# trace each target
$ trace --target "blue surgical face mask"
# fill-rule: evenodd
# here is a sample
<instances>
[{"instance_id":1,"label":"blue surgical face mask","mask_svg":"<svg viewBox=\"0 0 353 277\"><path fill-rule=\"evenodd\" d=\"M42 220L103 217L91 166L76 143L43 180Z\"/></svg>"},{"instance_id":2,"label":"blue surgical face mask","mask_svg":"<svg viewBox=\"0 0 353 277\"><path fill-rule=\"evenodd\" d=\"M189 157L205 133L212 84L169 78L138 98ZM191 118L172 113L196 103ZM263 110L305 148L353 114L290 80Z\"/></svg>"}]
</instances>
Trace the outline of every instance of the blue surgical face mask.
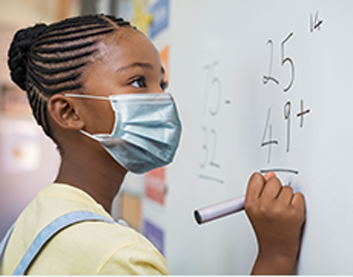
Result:
<instances>
[{"instance_id":1,"label":"blue surgical face mask","mask_svg":"<svg viewBox=\"0 0 353 277\"><path fill-rule=\"evenodd\" d=\"M109 100L115 114L115 122L113 130L110 134L90 134L82 130L80 131L87 136L99 142L106 150L118 163L131 172L140 174L168 164L172 161L179 143L181 132L181 125L176 106L171 94L167 93L141 93L137 94L133 94L113 95L106 97L76 94L65 94L65 96L83 98L88 98L102 100Z\"/></svg>"}]
</instances>

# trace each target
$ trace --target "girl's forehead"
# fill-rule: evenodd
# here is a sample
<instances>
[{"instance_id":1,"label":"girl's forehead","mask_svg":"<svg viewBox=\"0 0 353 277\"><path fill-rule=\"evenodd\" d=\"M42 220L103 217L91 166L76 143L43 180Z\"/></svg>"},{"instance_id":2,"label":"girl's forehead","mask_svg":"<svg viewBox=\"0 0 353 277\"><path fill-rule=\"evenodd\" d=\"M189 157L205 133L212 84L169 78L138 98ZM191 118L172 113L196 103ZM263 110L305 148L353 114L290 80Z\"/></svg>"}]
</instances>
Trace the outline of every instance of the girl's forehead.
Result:
<instances>
[{"instance_id":1,"label":"girl's forehead","mask_svg":"<svg viewBox=\"0 0 353 277\"><path fill-rule=\"evenodd\" d=\"M110 82L111 79L115 79L118 75L125 79L125 74L121 75L121 73L129 74L130 71L138 68L149 70L149 72L154 72L159 75L162 74L161 67L162 67L159 54L153 43L149 39L139 32L136 31L123 34L116 32L117 33L101 41L97 44L97 52L90 63L86 66L82 76L82 80L87 87L95 80L94 82Z\"/></svg>"},{"instance_id":2,"label":"girl's forehead","mask_svg":"<svg viewBox=\"0 0 353 277\"><path fill-rule=\"evenodd\" d=\"M151 62L156 62L160 63L158 51L150 40L145 36L137 30L124 28L125 29L119 30L99 43L98 49L100 58L107 61L107 59L116 59L122 61L130 59L133 59L137 61L141 59L144 60L148 60Z\"/></svg>"}]
</instances>

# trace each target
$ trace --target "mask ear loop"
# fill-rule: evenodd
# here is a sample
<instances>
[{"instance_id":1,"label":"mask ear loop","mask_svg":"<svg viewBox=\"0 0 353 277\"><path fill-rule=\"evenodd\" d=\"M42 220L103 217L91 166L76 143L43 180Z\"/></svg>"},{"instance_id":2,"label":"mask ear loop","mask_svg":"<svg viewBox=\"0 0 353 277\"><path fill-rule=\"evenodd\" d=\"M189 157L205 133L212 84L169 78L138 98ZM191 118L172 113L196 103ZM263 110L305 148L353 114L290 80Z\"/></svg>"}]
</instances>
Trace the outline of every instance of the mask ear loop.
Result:
<instances>
[{"instance_id":1,"label":"mask ear loop","mask_svg":"<svg viewBox=\"0 0 353 277\"><path fill-rule=\"evenodd\" d=\"M110 100L110 98L109 97L99 96L91 95L75 94L69 93L65 93L64 96L76 98L82 98L91 99L106 100Z\"/></svg>"},{"instance_id":2,"label":"mask ear loop","mask_svg":"<svg viewBox=\"0 0 353 277\"><path fill-rule=\"evenodd\" d=\"M111 104L113 111L115 111L117 106L113 105L114 100L110 97L99 96L91 95L76 94L68 93L63 94L68 97L77 98L95 99L100 100L107 100L111 102ZM92 139L100 142L100 137L103 136L111 136L114 131L115 126L117 123L117 117L115 112L114 115L115 117L113 129L111 133L109 134L91 134L81 129L80 132L88 137Z\"/></svg>"}]
</instances>

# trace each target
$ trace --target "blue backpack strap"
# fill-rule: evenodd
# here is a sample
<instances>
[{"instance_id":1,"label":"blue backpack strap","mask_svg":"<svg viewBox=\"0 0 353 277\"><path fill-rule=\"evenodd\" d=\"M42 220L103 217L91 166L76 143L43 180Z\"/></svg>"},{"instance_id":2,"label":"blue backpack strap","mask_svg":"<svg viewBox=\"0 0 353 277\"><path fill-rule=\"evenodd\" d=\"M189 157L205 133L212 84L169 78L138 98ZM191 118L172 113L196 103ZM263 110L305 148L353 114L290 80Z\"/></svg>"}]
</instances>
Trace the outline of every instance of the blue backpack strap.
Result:
<instances>
[{"instance_id":1,"label":"blue backpack strap","mask_svg":"<svg viewBox=\"0 0 353 277\"><path fill-rule=\"evenodd\" d=\"M127 223L122 219L118 219L117 222L118 223L127 227L129 227L128 223Z\"/></svg>"},{"instance_id":2,"label":"blue backpack strap","mask_svg":"<svg viewBox=\"0 0 353 277\"><path fill-rule=\"evenodd\" d=\"M106 217L97 214L92 212L84 211L74 211L63 215L53 221L43 229L40 232L35 238L33 242L25 254L22 259L13 273L13 275L24 275L29 266L36 256L40 251L47 241L64 228L76 223L84 221L103 221L111 223L116 223L116 222Z\"/></svg>"},{"instance_id":3,"label":"blue backpack strap","mask_svg":"<svg viewBox=\"0 0 353 277\"><path fill-rule=\"evenodd\" d=\"M0 244L0 264L2 263L2 259L7 245L10 237L14 228L15 224L15 222L8 230L6 234Z\"/></svg>"}]
</instances>

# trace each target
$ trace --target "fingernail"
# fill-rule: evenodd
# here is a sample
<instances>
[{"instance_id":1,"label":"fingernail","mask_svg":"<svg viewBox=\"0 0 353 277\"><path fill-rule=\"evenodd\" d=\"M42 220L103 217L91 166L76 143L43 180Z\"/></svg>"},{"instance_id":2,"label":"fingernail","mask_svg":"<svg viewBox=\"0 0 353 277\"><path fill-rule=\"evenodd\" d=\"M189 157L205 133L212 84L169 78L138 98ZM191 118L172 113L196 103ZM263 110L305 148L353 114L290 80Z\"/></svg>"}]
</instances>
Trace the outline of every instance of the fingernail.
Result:
<instances>
[{"instance_id":1,"label":"fingernail","mask_svg":"<svg viewBox=\"0 0 353 277\"><path fill-rule=\"evenodd\" d=\"M267 182L270 178L275 177L276 177L276 174L274 172L270 171L268 172L264 175L264 177Z\"/></svg>"}]
</instances>

